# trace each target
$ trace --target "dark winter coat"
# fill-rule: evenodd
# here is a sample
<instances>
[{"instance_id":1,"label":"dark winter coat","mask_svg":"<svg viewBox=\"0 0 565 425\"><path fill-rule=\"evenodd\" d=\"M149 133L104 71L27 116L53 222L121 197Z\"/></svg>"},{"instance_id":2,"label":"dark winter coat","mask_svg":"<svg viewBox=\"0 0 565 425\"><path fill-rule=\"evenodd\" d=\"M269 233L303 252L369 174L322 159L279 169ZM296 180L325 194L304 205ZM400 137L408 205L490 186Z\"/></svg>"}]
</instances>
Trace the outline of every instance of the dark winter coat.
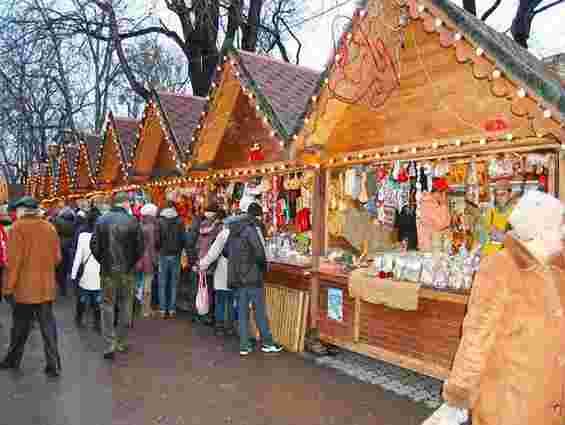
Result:
<instances>
[{"instance_id":1,"label":"dark winter coat","mask_svg":"<svg viewBox=\"0 0 565 425\"><path fill-rule=\"evenodd\" d=\"M260 233L261 224L254 217L246 216L244 218L228 225L230 230L227 246L224 251L228 259L228 285L231 288L250 287L262 287L264 283L264 274L267 268L267 259L264 244Z\"/></svg>"},{"instance_id":2,"label":"dark winter coat","mask_svg":"<svg viewBox=\"0 0 565 425\"><path fill-rule=\"evenodd\" d=\"M141 226L135 218L127 213L123 208L115 207L97 221L91 241L90 246L93 256L101 264L101 273L109 273L113 272L126 273L133 272L136 264L143 255L145 247L143 234Z\"/></svg>"},{"instance_id":3,"label":"dark winter coat","mask_svg":"<svg viewBox=\"0 0 565 425\"><path fill-rule=\"evenodd\" d=\"M192 224L186 235L185 244L185 248L188 259L189 265L194 265L198 263L198 242L199 238L200 226L202 222L202 218L198 216L193 218Z\"/></svg>"},{"instance_id":4,"label":"dark winter coat","mask_svg":"<svg viewBox=\"0 0 565 425\"><path fill-rule=\"evenodd\" d=\"M157 245L157 247L161 256L177 256L181 254L185 241L185 235L184 226L176 211L172 208L167 208L161 212L159 220L159 235Z\"/></svg>"},{"instance_id":5,"label":"dark winter coat","mask_svg":"<svg viewBox=\"0 0 565 425\"><path fill-rule=\"evenodd\" d=\"M145 250L143 255L136 265L136 270L145 273L153 273L158 260L158 253L156 248L157 244L158 230L158 225L156 217L150 216L142 216L141 221L141 225L143 233L145 245Z\"/></svg>"}]
</instances>

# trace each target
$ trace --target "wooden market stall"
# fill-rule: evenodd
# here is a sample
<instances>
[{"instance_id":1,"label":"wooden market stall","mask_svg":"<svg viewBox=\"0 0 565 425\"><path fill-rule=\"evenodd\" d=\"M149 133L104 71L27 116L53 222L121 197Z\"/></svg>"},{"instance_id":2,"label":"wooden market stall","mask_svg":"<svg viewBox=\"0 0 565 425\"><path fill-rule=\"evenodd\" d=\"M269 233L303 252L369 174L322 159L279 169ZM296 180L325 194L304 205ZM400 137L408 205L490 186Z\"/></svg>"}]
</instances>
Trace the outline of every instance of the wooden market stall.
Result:
<instances>
[{"instance_id":1,"label":"wooden market stall","mask_svg":"<svg viewBox=\"0 0 565 425\"><path fill-rule=\"evenodd\" d=\"M108 116L96 159L95 173L97 186L103 190L109 190L129 183L129 175L134 155L135 137L137 133L138 124L136 120L127 118L115 118L111 111Z\"/></svg>"},{"instance_id":2,"label":"wooden market stall","mask_svg":"<svg viewBox=\"0 0 565 425\"><path fill-rule=\"evenodd\" d=\"M75 185L74 192L80 194L87 194L96 190L96 174L95 169L101 141L100 136L93 134L86 135L78 142L78 156L76 159L74 170L75 180Z\"/></svg>"},{"instance_id":3,"label":"wooden market stall","mask_svg":"<svg viewBox=\"0 0 565 425\"><path fill-rule=\"evenodd\" d=\"M233 51L224 57L223 64L218 67L206 110L198 126L191 170L207 170L211 174L210 193L227 210L237 210L247 197L258 200L263 205L270 236L269 243L270 267L266 277L270 318L275 336L291 351L302 351L308 305L309 283L311 263L310 249L311 233L310 218L316 168L295 160L290 149L291 142L299 127L302 113L311 95L317 88L320 73L301 67L242 51ZM282 217L282 205L289 205L288 217ZM281 248L284 244L287 255Z\"/></svg>"},{"instance_id":4,"label":"wooden market stall","mask_svg":"<svg viewBox=\"0 0 565 425\"><path fill-rule=\"evenodd\" d=\"M525 50L446 0L396 2L370 0L365 7L356 11L336 50L304 115L304 126L295 145L300 158L322 162L323 206L319 214L325 216L314 255L323 258L314 270L312 282L312 327L318 329L322 341L442 379L448 375L459 341L474 269L466 262L479 239L473 232L484 223L494 182L508 179L515 194L527 189L541 189L565 197L564 163L559 154L565 144L563 117L565 113L565 90L555 78L545 72L541 63ZM419 226L423 223L421 202L432 189L446 193L439 198L449 213L438 246L434 237L433 253L407 250L407 246L399 243L398 233L404 231L408 245L426 240ZM439 283L439 274L423 278L428 263L438 270L440 261L447 277ZM461 263L448 270L448 263L461 256ZM410 298L411 308L400 306ZM365 269L366 259L376 260Z\"/></svg>"},{"instance_id":5,"label":"wooden market stall","mask_svg":"<svg viewBox=\"0 0 565 425\"><path fill-rule=\"evenodd\" d=\"M76 167L79 154L79 148L76 146L68 144L61 144L58 155L58 163L59 165L56 177L56 196L66 198L71 195L76 196Z\"/></svg>"}]
</instances>

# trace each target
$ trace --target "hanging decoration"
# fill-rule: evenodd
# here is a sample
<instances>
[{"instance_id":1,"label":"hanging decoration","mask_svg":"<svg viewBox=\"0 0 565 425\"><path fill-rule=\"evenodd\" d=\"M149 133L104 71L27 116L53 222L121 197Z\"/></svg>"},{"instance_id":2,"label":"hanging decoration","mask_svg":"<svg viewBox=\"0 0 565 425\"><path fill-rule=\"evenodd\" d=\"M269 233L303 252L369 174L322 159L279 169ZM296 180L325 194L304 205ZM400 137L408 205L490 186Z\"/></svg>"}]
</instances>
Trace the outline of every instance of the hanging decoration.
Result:
<instances>
[{"instance_id":1,"label":"hanging decoration","mask_svg":"<svg viewBox=\"0 0 565 425\"><path fill-rule=\"evenodd\" d=\"M263 152L262 145L259 143L254 143L250 148L249 157L249 161L252 162L264 161L265 160L265 156Z\"/></svg>"}]
</instances>

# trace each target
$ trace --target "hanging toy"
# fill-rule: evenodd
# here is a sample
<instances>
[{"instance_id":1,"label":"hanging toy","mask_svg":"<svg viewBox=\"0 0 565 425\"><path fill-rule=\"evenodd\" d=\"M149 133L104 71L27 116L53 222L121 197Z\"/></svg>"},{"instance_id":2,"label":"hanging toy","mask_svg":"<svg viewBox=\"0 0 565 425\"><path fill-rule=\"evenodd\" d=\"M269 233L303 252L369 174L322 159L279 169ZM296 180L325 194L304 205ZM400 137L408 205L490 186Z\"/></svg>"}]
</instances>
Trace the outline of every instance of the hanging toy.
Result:
<instances>
[{"instance_id":1,"label":"hanging toy","mask_svg":"<svg viewBox=\"0 0 565 425\"><path fill-rule=\"evenodd\" d=\"M386 172L384 167L382 166L380 166L377 171L377 182L381 182L386 179Z\"/></svg>"},{"instance_id":2,"label":"hanging toy","mask_svg":"<svg viewBox=\"0 0 565 425\"><path fill-rule=\"evenodd\" d=\"M397 160L393 162L393 167L392 176L395 181L398 181L399 176L400 172L400 161Z\"/></svg>"},{"instance_id":3,"label":"hanging toy","mask_svg":"<svg viewBox=\"0 0 565 425\"><path fill-rule=\"evenodd\" d=\"M408 174L410 178L412 178L417 177L418 173L418 170L417 165L415 161L410 161L409 163L408 170Z\"/></svg>"},{"instance_id":4,"label":"hanging toy","mask_svg":"<svg viewBox=\"0 0 565 425\"><path fill-rule=\"evenodd\" d=\"M399 169L397 180L400 183L404 183L409 181L409 176L407 170L408 169L404 166L400 166L399 164L400 171Z\"/></svg>"},{"instance_id":5,"label":"hanging toy","mask_svg":"<svg viewBox=\"0 0 565 425\"><path fill-rule=\"evenodd\" d=\"M264 161L265 159L264 153L263 153L261 144L259 143L255 143L250 147L249 160L251 162L260 161Z\"/></svg>"}]
</instances>

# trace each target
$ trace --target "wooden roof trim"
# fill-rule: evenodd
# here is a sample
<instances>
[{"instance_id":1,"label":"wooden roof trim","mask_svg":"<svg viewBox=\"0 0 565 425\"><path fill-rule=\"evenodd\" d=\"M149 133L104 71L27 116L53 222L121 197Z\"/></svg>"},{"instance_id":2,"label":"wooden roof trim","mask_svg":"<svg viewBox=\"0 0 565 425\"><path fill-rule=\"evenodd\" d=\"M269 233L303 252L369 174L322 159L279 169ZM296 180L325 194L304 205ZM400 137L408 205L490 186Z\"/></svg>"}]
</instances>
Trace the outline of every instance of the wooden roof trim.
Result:
<instances>
[{"instance_id":1,"label":"wooden roof trim","mask_svg":"<svg viewBox=\"0 0 565 425\"><path fill-rule=\"evenodd\" d=\"M110 111L107 116L106 123L105 123L103 136L100 141L96 165L96 179L99 183L104 157L104 152L108 142L108 133L111 129L112 140L110 141L115 144L120 154L120 165L119 169L121 169L124 179L127 180L128 174L126 167L127 161L124 160L125 158L124 150L119 141L119 137L113 113Z\"/></svg>"},{"instance_id":2,"label":"wooden roof trim","mask_svg":"<svg viewBox=\"0 0 565 425\"><path fill-rule=\"evenodd\" d=\"M88 174L88 177L92 187L96 187L96 183L94 170L92 169L91 162L89 157L90 153L86 142L80 139L79 144L79 153L76 161L75 170L75 174L76 182L78 185L79 172L81 164L84 162L86 166Z\"/></svg>"},{"instance_id":3,"label":"wooden roof trim","mask_svg":"<svg viewBox=\"0 0 565 425\"><path fill-rule=\"evenodd\" d=\"M488 79L491 85L491 94L496 97L504 97L509 101L511 111L514 116L532 120L533 136L545 137L550 134L558 138L565 144L565 119L555 105L551 105L546 102L533 90L512 74L504 72L498 67L496 58L486 52L469 37L461 32L458 27L445 13L438 9L434 3L444 3L444 0L422 0L418 3L414 0L409 0L409 7L411 21L420 21L427 33L438 32L440 45L445 48L455 47L457 60L462 64L472 64L471 70L476 79ZM336 58L334 54L321 77L319 91L312 99L305 112L304 125L299 132L299 136L295 145L302 145L306 153L316 153L325 143L306 143L306 138L312 130L313 121L310 116L319 113L320 107L319 99L327 94L326 86L335 71L335 64ZM355 29L353 20L340 39L340 44L347 42L347 33ZM355 11L354 17L366 18L366 10L360 8ZM346 108L340 108L342 117ZM342 119L335 116L332 121ZM327 126L327 121L322 118Z\"/></svg>"},{"instance_id":4,"label":"wooden roof trim","mask_svg":"<svg viewBox=\"0 0 565 425\"><path fill-rule=\"evenodd\" d=\"M442 47L447 48L455 47L456 51L456 56L459 63L472 65L473 76L478 79L488 79L491 86L491 94L496 97L505 98L511 103L511 111L514 116L534 119L542 122L535 131L548 130L565 142L565 131L562 135L558 128L565 126L565 118L554 104L549 104L537 94L534 90L513 74L511 70L503 70L501 65L494 56L490 54L470 37L454 30L459 28L446 14L439 10L427 0L422 0L428 5L426 10L417 9L417 16L412 11L412 19L420 20L426 32L431 33L436 33L440 36L439 42ZM535 104L530 103L533 99Z\"/></svg>"},{"instance_id":5,"label":"wooden roof trim","mask_svg":"<svg viewBox=\"0 0 565 425\"><path fill-rule=\"evenodd\" d=\"M237 50L230 50L223 58L223 62L217 66L213 79L210 93L207 97L208 105L212 104L217 97L222 95L227 79L227 73L231 72L232 76L236 79L243 93L247 96L250 106L257 111L257 114L262 113L261 121L273 140L281 144L289 150L289 142L297 137L289 134L275 112L270 102L243 63ZM206 127L209 114L213 114L214 111L208 106L203 113L196 131L193 137L193 142L197 143L197 148L202 142L200 137ZM247 80L252 84L248 84L243 80L242 76L243 74ZM272 63L277 63L273 59Z\"/></svg>"}]
</instances>

